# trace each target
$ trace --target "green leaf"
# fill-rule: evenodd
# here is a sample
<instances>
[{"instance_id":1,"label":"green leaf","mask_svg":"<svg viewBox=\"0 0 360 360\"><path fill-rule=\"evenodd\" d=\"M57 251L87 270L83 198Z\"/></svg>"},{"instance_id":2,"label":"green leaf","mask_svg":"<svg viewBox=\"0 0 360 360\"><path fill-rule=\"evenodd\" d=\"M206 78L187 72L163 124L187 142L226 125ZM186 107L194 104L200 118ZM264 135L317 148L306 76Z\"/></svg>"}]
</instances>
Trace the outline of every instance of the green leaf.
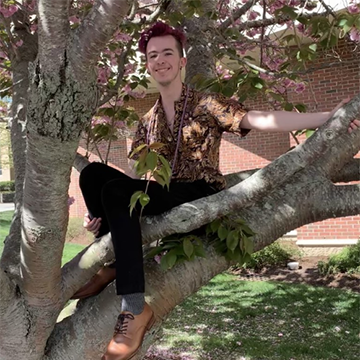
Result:
<instances>
[{"instance_id":1,"label":"green leaf","mask_svg":"<svg viewBox=\"0 0 360 360\"><path fill-rule=\"evenodd\" d=\"M158 155L155 152L151 151L147 154L145 161L146 165L146 166L149 170L154 171L155 167L156 169L158 159Z\"/></svg>"},{"instance_id":2,"label":"green leaf","mask_svg":"<svg viewBox=\"0 0 360 360\"><path fill-rule=\"evenodd\" d=\"M293 109L293 104L287 102L284 106L284 110L287 111L292 111Z\"/></svg>"},{"instance_id":3,"label":"green leaf","mask_svg":"<svg viewBox=\"0 0 360 360\"><path fill-rule=\"evenodd\" d=\"M251 237L247 238L249 237L244 236L243 238L244 244L244 249L245 253L250 254L252 254L254 250L254 245L253 241Z\"/></svg>"},{"instance_id":4,"label":"green leaf","mask_svg":"<svg viewBox=\"0 0 360 360\"><path fill-rule=\"evenodd\" d=\"M295 107L299 112L304 113L306 112L306 105L302 104L296 104Z\"/></svg>"},{"instance_id":5,"label":"green leaf","mask_svg":"<svg viewBox=\"0 0 360 360\"><path fill-rule=\"evenodd\" d=\"M183 243L183 246L184 252L189 259L192 255L194 251L194 247L190 239L186 238Z\"/></svg>"},{"instance_id":6,"label":"green leaf","mask_svg":"<svg viewBox=\"0 0 360 360\"><path fill-rule=\"evenodd\" d=\"M226 244L228 248L229 249L233 252L238 245L239 243L239 238L237 235L237 231L235 230L233 230L229 232L226 239Z\"/></svg>"},{"instance_id":7,"label":"green leaf","mask_svg":"<svg viewBox=\"0 0 360 360\"><path fill-rule=\"evenodd\" d=\"M255 234L249 226L245 224L242 224L241 226L241 230L247 234L249 236L254 236Z\"/></svg>"},{"instance_id":8,"label":"green leaf","mask_svg":"<svg viewBox=\"0 0 360 360\"><path fill-rule=\"evenodd\" d=\"M169 162L163 157L165 156L159 155L159 158L164 168L165 169L169 179L171 176L171 172L172 174L171 168Z\"/></svg>"},{"instance_id":9,"label":"green leaf","mask_svg":"<svg viewBox=\"0 0 360 360\"><path fill-rule=\"evenodd\" d=\"M159 254L163 251L163 247L159 246L153 248L146 254L145 258L148 259L154 258L155 256Z\"/></svg>"},{"instance_id":10,"label":"green leaf","mask_svg":"<svg viewBox=\"0 0 360 360\"><path fill-rule=\"evenodd\" d=\"M150 143L149 147L151 150L158 149L162 148L164 145L164 143L159 142L155 142L151 144Z\"/></svg>"},{"instance_id":11,"label":"green leaf","mask_svg":"<svg viewBox=\"0 0 360 360\"><path fill-rule=\"evenodd\" d=\"M144 193L140 195L139 201L142 207L144 207L149 203L150 199L149 195Z\"/></svg>"},{"instance_id":12,"label":"green leaf","mask_svg":"<svg viewBox=\"0 0 360 360\"><path fill-rule=\"evenodd\" d=\"M309 44L309 49L313 51L314 52L316 52L317 48L317 44L315 43L310 45Z\"/></svg>"},{"instance_id":13,"label":"green leaf","mask_svg":"<svg viewBox=\"0 0 360 360\"><path fill-rule=\"evenodd\" d=\"M143 191L136 191L136 193L135 191L131 197L130 202L130 214L131 216L132 212L136 205L137 200L138 200L143 193Z\"/></svg>"},{"instance_id":14,"label":"green leaf","mask_svg":"<svg viewBox=\"0 0 360 360\"><path fill-rule=\"evenodd\" d=\"M173 250L171 250L161 258L160 264L162 269L165 270L170 269L175 265L177 258L177 257Z\"/></svg>"},{"instance_id":15,"label":"green leaf","mask_svg":"<svg viewBox=\"0 0 360 360\"><path fill-rule=\"evenodd\" d=\"M212 232L215 233L217 232L221 224L221 220L219 219L218 219L214 220L214 221L210 223L210 227Z\"/></svg>"},{"instance_id":16,"label":"green leaf","mask_svg":"<svg viewBox=\"0 0 360 360\"><path fill-rule=\"evenodd\" d=\"M194 247L194 254L199 257L206 258L206 254L204 249L202 245L198 245Z\"/></svg>"},{"instance_id":17,"label":"green leaf","mask_svg":"<svg viewBox=\"0 0 360 360\"><path fill-rule=\"evenodd\" d=\"M308 138L314 134L315 132L316 131L312 129L308 129L305 131L306 137L307 138Z\"/></svg>"},{"instance_id":18,"label":"green leaf","mask_svg":"<svg viewBox=\"0 0 360 360\"><path fill-rule=\"evenodd\" d=\"M153 176L157 183L158 182L161 186L165 187L163 186L167 185L167 183L161 174L160 175L158 170L154 171Z\"/></svg>"},{"instance_id":19,"label":"green leaf","mask_svg":"<svg viewBox=\"0 0 360 360\"><path fill-rule=\"evenodd\" d=\"M282 95L269 91L268 94L277 101L283 101L284 99Z\"/></svg>"},{"instance_id":20,"label":"green leaf","mask_svg":"<svg viewBox=\"0 0 360 360\"><path fill-rule=\"evenodd\" d=\"M147 145L145 144L143 144L134 149L130 155L130 158L132 158L134 154L138 153L140 151L146 147Z\"/></svg>"},{"instance_id":21,"label":"green leaf","mask_svg":"<svg viewBox=\"0 0 360 360\"><path fill-rule=\"evenodd\" d=\"M222 224L218 229L217 233L220 240L222 241L226 239L228 234L228 229L226 229Z\"/></svg>"}]
</instances>

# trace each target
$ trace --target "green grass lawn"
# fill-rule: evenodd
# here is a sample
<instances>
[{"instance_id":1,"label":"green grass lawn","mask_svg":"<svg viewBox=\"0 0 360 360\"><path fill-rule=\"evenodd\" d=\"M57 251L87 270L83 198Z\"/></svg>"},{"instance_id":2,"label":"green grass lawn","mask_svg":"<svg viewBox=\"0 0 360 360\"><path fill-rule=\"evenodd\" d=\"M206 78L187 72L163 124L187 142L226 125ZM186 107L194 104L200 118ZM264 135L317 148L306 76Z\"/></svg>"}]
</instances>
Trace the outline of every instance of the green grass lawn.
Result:
<instances>
[{"instance_id":1,"label":"green grass lawn","mask_svg":"<svg viewBox=\"0 0 360 360\"><path fill-rule=\"evenodd\" d=\"M0 212L0 256L1 256L3 249L3 243L5 238L8 234L10 226L13 213L13 211L7 211L5 212ZM85 247L82 245L77 244L73 243L66 243L64 248L62 260L62 264L66 263L67 262L71 259L80 251Z\"/></svg>"},{"instance_id":2,"label":"green grass lawn","mask_svg":"<svg viewBox=\"0 0 360 360\"><path fill-rule=\"evenodd\" d=\"M353 360L359 359L360 348L359 340L360 322L359 317L360 303L359 294L339 289L333 289L296 284L289 284L263 281L259 282L239 281L235 275L221 274L216 277L206 286L175 309L174 313L165 322L163 336L148 353L147 360L193 359L202 360Z\"/></svg>"}]
</instances>

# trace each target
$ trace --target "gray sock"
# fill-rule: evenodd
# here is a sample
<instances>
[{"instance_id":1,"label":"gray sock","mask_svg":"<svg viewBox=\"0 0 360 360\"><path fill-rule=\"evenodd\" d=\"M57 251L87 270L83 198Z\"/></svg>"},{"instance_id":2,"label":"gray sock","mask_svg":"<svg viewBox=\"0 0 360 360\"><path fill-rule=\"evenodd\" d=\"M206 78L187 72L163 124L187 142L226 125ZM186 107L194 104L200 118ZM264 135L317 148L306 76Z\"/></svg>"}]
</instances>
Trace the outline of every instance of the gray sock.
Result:
<instances>
[{"instance_id":1,"label":"gray sock","mask_svg":"<svg viewBox=\"0 0 360 360\"><path fill-rule=\"evenodd\" d=\"M133 313L134 315L138 315L143 312L145 302L144 293L136 293L132 294L122 295L122 311L127 311Z\"/></svg>"}]
</instances>

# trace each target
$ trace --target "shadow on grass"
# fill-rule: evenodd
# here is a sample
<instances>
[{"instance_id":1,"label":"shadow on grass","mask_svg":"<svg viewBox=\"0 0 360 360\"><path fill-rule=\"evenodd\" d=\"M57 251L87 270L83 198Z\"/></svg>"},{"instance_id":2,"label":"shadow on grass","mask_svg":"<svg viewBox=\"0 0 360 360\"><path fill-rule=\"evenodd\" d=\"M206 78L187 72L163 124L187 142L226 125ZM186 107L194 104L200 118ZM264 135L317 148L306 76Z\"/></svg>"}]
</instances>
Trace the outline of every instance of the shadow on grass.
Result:
<instances>
[{"instance_id":1,"label":"shadow on grass","mask_svg":"<svg viewBox=\"0 0 360 360\"><path fill-rule=\"evenodd\" d=\"M337 360L358 360L359 348L359 295L344 290L271 282L255 282L239 281L234 275L222 274L212 280L209 284L178 307L164 325L164 337L154 348L165 349L179 355L172 359L231 360ZM152 359L151 349L148 360Z\"/></svg>"}]
</instances>

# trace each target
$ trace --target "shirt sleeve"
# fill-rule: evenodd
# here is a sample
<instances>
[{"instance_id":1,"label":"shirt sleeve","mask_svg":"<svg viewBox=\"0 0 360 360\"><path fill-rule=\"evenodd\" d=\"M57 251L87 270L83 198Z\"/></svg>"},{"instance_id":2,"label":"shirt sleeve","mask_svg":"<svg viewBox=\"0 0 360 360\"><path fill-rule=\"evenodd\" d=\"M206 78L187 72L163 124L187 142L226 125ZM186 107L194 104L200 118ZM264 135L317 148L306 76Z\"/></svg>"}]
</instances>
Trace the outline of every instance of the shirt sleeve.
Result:
<instances>
[{"instance_id":1,"label":"shirt sleeve","mask_svg":"<svg viewBox=\"0 0 360 360\"><path fill-rule=\"evenodd\" d=\"M206 100L207 104L207 108L211 115L216 119L218 124L222 131L230 132L239 134L243 137L249 133L250 129L241 128L241 121L245 115L248 111L242 104L233 99L227 98L220 94L208 94Z\"/></svg>"},{"instance_id":2,"label":"shirt sleeve","mask_svg":"<svg viewBox=\"0 0 360 360\"><path fill-rule=\"evenodd\" d=\"M139 146L143 144L146 144L147 138L147 128L146 128L144 123L144 119L143 118L139 120L138 124L133 140L130 151L129 150L128 157L130 159L137 160L139 156L139 152L135 154L130 158L131 153Z\"/></svg>"}]
</instances>

